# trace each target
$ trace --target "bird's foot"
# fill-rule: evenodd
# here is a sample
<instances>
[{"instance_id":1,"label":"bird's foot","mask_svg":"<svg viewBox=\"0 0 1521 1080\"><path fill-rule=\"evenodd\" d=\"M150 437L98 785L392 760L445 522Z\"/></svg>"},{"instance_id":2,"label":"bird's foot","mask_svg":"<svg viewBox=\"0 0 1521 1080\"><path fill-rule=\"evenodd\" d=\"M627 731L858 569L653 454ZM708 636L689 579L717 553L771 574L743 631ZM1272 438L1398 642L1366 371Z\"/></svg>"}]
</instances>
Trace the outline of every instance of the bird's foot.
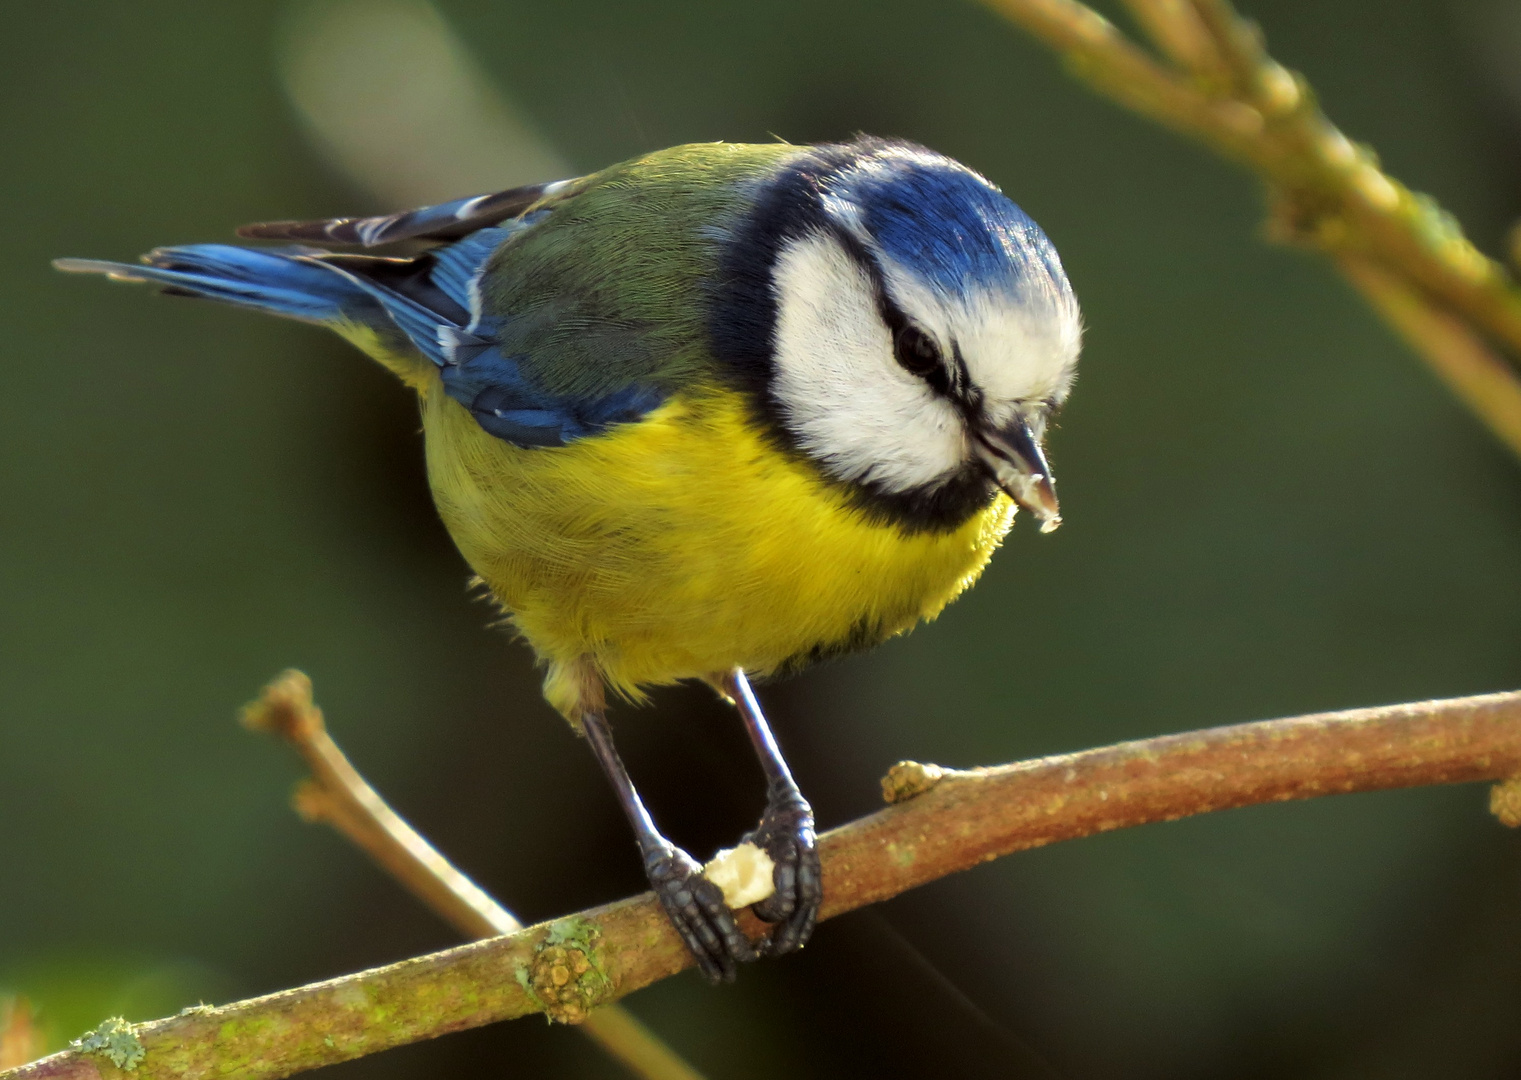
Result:
<instances>
[{"instance_id":1,"label":"bird's foot","mask_svg":"<svg viewBox=\"0 0 1521 1080\"><path fill-rule=\"evenodd\" d=\"M768 955L777 955L802 948L811 936L822 898L822 874L816 839L814 818L810 804L794 789L773 798L768 804L757 829L743 838L766 852L774 862L773 881L776 890L770 897L753 905L752 909L759 918L777 925L763 948Z\"/></svg>"},{"instance_id":2,"label":"bird's foot","mask_svg":"<svg viewBox=\"0 0 1521 1080\"><path fill-rule=\"evenodd\" d=\"M646 875L670 920L696 961L701 972L710 983L733 982L737 963L755 960L758 953L738 927L732 911L725 902L721 889L702 875L702 867L683 850L667 843L662 847L649 848L645 855Z\"/></svg>"}]
</instances>

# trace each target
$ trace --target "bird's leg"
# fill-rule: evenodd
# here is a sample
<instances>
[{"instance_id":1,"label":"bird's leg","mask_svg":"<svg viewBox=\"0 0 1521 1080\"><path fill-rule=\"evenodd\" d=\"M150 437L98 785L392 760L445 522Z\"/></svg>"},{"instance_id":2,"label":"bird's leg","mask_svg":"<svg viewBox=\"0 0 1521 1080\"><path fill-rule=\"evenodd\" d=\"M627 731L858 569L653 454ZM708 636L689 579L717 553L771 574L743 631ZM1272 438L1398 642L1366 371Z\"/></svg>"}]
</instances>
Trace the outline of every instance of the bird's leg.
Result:
<instances>
[{"instance_id":1,"label":"bird's leg","mask_svg":"<svg viewBox=\"0 0 1521 1080\"><path fill-rule=\"evenodd\" d=\"M767 803L758 827L743 838L766 851L774 863L774 895L752 906L756 916L779 925L772 932L767 951L775 955L803 947L812 933L822 898L822 877L813 812L795 782L743 671L737 668L720 678L723 693L732 700L740 713L767 780Z\"/></svg>"},{"instance_id":2,"label":"bird's leg","mask_svg":"<svg viewBox=\"0 0 1521 1080\"><path fill-rule=\"evenodd\" d=\"M733 982L737 962L756 959L755 949L739 929L719 887L703 876L701 864L660 834L636 790L615 747L605 716L599 709L581 714L582 728L601 767L611 783L633 829L644 863L646 876L671 921L710 983Z\"/></svg>"}]
</instances>

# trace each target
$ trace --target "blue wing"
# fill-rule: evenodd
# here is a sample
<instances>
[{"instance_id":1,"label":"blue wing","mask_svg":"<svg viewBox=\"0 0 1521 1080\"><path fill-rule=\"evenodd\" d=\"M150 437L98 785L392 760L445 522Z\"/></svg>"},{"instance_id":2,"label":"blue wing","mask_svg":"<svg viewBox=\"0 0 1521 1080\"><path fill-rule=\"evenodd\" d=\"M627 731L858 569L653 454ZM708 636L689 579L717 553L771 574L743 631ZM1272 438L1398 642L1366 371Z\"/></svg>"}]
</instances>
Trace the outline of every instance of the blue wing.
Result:
<instances>
[{"instance_id":1,"label":"blue wing","mask_svg":"<svg viewBox=\"0 0 1521 1080\"><path fill-rule=\"evenodd\" d=\"M386 350L406 352L436 368L447 393L469 409L482 428L492 435L522 447L554 447L605 430L609 425L637 420L665 400L665 389L640 382L586 397L547 393L523 374L523 355L505 355L497 340L498 323L482 315L478 288L492 254L517 232L531 228L552 211L521 212L550 193L548 185L444 204L386 217L253 226L243 235L314 240L319 232L331 243L381 244L403 239L450 237L469 221L470 229L457 241L406 259L335 253L299 246L260 249L214 244L159 248L148 254L141 265L78 259L58 259L54 265L65 271L102 273L116 279L152 283L173 294L200 297L338 329L359 325L375 333ZM498 222L481 228L486 217Z\"/></svg>"}]
</instances>

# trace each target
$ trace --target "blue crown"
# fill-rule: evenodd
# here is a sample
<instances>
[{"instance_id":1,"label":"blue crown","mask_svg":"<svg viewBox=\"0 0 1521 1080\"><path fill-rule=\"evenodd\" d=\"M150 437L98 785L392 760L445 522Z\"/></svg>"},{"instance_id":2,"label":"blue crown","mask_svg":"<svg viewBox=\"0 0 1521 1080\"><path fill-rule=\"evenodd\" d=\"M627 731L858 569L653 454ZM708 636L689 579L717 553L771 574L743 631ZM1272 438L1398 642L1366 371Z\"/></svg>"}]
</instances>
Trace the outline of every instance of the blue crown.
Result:
<instances>
[{"instance_id":1,"label":"blue crown","mask_svg":"<svg viewBox=\"0 0 1521 1080\"><path fill-rule=\"evenodd\" d=\"M874 243L886 257L918 274L940 290L952 292L974 287L1019 291L1034 283L1039 290L1070 294L1070 288L1053 245L1034 221L987 180L949 158L908 143L857 143L855 159L822 178L824 208L868 243Z\"/></svg>"}]
</instances>

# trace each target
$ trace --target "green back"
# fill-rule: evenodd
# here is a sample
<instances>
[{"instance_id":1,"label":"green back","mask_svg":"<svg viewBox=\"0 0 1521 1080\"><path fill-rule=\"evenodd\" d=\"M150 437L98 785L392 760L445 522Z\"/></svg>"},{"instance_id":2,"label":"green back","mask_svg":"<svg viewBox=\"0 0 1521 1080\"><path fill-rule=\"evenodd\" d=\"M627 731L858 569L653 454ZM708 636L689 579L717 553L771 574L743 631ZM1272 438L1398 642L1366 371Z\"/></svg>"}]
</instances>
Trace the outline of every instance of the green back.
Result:
<instances>
[{"instance_id":1,"label":"green back","mask_svg":"<svg viewBox=\"0 0 1521 1080\"><path fill-rule=\"evenodd\" d=\"M516 358L526 377L546 391L574 396L599 397L640 381L674 387L702 379L714 364L706 343L704 283L716 265L718 239L752 201L757 182L802 149L791 145L710 143L674 147L610 167L572 185L543 204L553 210L544 221L507 242L492 257L482 293L485 311L501 320L497 332L503 354Z\"/></svg>"}]
</instances>

